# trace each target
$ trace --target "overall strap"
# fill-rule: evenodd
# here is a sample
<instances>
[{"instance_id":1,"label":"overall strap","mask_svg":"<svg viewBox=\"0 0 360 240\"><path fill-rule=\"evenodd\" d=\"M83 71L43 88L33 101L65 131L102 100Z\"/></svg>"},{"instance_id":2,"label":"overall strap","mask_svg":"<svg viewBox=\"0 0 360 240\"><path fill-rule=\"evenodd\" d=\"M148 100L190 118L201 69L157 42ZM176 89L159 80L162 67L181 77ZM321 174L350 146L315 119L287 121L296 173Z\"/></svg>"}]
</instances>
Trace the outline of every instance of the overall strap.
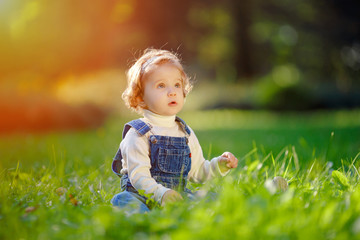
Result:
<instances>
[{"instance_id":1,"label":"overall strap","mask_svg":"<svg viewBox=\"0 0 360 240\"><path fill-rule=\"evenodd\" d=\"M175 120L179 123L183 130L187 135L188 137L191 133L191 130L190 129L185 122L185 121L180 118L181 117L176 116Z\"/></svg>"},{"instance_id":2,"label":"overall strap","mask_svg":"<svg viewBox=\"0 0 360 240\"><path fill-rule=\"evenodd\" d=\"M131 127L134 128L139 136L142 136L151 130L152 126L150 124L146 123L140 119L136 119L129 122L130 123L125 124L122 136L123 136L123 140L124 139L127 133Z\"/></svg>"},{"instance_id":3,"label":"overall strap","mask_svg":"<svg viewBox=\"0 0 360 240\"><path fill-rule=\"evenodd\" d=\"M134 128L138 135L142 136L151 130L152 126L139 119L137 119L129 122L125 124L122 135L123 140L130 129L130 128ZM120 147L119 147L113 159L112 166L112 171L121 178L120 170L121 172L122 166L122 156L121 152Z\"/></svg>"}]
</instances>

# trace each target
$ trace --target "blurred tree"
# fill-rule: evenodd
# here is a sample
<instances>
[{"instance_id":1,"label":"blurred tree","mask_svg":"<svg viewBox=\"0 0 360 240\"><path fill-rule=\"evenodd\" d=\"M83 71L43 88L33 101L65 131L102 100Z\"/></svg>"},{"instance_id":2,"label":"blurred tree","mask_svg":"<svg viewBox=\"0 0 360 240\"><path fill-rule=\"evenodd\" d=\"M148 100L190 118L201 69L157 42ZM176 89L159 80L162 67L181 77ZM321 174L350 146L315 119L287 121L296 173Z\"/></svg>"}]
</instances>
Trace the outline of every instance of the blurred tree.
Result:
<instances>
[{"instance_id":1,"label":"blurred tree","mask_svg":"<svg viewBox=\"0 0 360 240\"><path fill-rule=\"evenodd\" d=\"M358 55L354 49L354 45L359 44L360 40L360 19L358 14L352 9L359 9L360 6L358 1L347 1L343 2L337 1L312 1L308 0L289 3L288 1L266 1L260 5L261 16L266 16L267 20L275 24L275 28L278 32L271 41L272 53L264 58L272 61L276 64L284 64L284 62L290 62L295 64L304 74L304 79L308 79L313 82L333 82L337 81L338 85L342 85L343 90L349 89L353 80L359 75L359 67L349 68L341 55L344 49L350 48L354 55ZM286 54L286 49L289 54Z\"/></svg>"},{"instance_id":2,"label":"blurred tree","mask_svg":"<svg viewBox=\"0 0 360 240\"><path fill-rule=\"evenodd\" d=\"M342 78L338 81L351 81L345 79L354 78L359 75L359 52L358 47L360 39L359 33L360 29L359 15L355 9L359 9L359 1L349 0L340 2L334 0L329 2L321 1L314 2L309 0L301 1L275 0L261 1L242 1L228 0L220 2L216 0L208 2L207 6L201 6L211 15L212 8L222 8L229 12L232 23L231 35L227 32L216 32L226 37L231 37L232 43L233 55L229 54L237 71L237 78L245 79L264 74L270 71L274 66L293 63L305 74L305 78L309 78L313 81L333 81L337 78ZM193 6L197 4L202 1L194 1ZM211 33L205 37L211 38ZM214 25L208 24L209 29Z\"/></svg>"},{"instance_id":3,"label":"blurred tree","mask_svg":"<svg viewBox=\"0 0 360 240\"><path fill-rule=\"evenodd\" d=\"M234 23L234 34L235 58L235 65L237 70L238 76L247 79L252 79L255 73L253 56L254 47L253 42L251 39L250 31L252 24L254 20L253 11L253 1L249 0L240 1L232 0L228 3L231 5L232 13L234 16L235 25Z\"/></svg>"},{"instance_id":4,"label":"blurred tree","mask_svg":"<svg viewBox=\"0 0 360 240\"><path fill-rule=\"evenodd\" d=\"M141 28L142 33L146 36L146 44L150 47L171 49L175 50L182 47L182 46L185 41L186 34L190 31L188 22L186 16L189 8L190 2L189 0L185 0L175 4L173 2L165 0L157 0L153 1L137 1L135 5L135 13L130 21ZM182 52L186 53L185 48Z\"/></svg>"},{"instance_id":5,"label":"blurred tree","mask_svg":"<svg viewBox=\"0 0 360 240\"><path fill-rule=\"evenodd\" d=\"M26 81L51 82L63 75L95 71L103 68L120 67L126 68L130 59L139 55L137 51L150 47L170 49L179 52L187 65L195 66L196 71L208 73L209 79L224 82L264 79L282 89L304 85L323 88L323 84L332 84L342 92L350 91L354 85L359 85L360 65L360 2L356 0L317 0L246 0L242 1L230 0L211 0L205 1L197 0L176 2L161 0L144 1L140 0L93 0L90 5L86 0L73 1L19 0L0 1L0 80L9 82L21 80Z\"/></svg>"}]
</instances>

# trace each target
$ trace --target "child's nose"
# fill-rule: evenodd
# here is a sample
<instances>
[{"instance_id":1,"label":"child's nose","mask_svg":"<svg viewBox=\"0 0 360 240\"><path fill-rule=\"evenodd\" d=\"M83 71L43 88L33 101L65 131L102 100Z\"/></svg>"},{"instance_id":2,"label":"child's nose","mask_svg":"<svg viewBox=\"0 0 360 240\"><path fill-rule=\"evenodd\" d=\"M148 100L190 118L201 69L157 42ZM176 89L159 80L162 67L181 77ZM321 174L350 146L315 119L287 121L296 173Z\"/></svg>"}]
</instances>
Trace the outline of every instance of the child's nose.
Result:
<instances>
[{"instance_id":1,"label":"child's nose","mask_svg":"<svg viewBox=\"0 0 360 240\"><path fill-rule=\"evenodd\" d=\"M172 97L176 96L176 92L174 88L170 88L168 93L169 94L167 95Z\"/></svg>"}]
</instances>

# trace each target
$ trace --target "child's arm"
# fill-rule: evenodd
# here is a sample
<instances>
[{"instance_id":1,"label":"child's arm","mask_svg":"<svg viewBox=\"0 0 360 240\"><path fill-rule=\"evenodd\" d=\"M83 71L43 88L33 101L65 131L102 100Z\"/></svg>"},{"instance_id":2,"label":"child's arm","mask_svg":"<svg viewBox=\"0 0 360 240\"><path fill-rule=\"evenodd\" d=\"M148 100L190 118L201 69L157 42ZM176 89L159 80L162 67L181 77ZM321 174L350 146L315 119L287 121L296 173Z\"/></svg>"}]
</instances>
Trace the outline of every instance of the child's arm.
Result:
<instances>
[{"instance_id":1,"label":"child's arm","mask_svg":"<svg viewBox=\"0 0 360 240\"><path fill-rule=\"evenodd\" d=\"M150 171L151 166L149 154L149 144L148 140L146 136L139 136L134 129L131 128L123 140L120 145L121 150L124 160L126 163L128 174L130 181L134 188L138 190L144 190L146 194L152 194L155 201L161 203L163 196L166 192L170 190L162 185L157 183L154 178L152 178Z\"/></svg>"},{"instance_id":2,"label":"child's arm","mask_svg":"<svg viewBox=\"0 0 360 240\"><path fill-rule=\"evenodd\" d=\"M191 161L191 170L189 173L189 179L194 182L204 182L214 177L219 175L224 176L228 173L229 169L237 166L238 161L234 155L228 152L226 152L220 156L214 158L210 161L205 160L200 144L194 132L192 130L189 140L189 144L192 156ZM228 167L225 165L229 164Z\"/></svg>"}]
</instances>

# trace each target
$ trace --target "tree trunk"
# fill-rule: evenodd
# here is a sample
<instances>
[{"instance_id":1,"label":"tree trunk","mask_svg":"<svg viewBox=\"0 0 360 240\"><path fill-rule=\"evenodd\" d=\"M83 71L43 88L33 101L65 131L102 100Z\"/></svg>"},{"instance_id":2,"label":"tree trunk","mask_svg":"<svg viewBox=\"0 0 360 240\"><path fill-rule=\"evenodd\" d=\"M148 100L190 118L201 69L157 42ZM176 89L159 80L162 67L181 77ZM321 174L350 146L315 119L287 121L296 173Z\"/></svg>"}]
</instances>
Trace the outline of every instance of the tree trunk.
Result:
<instances>
[{"instance_id":1,"label":"tree trunk","mask_svg":"<svg viewBox=\"0 0 360 240\"><path fill-rule=\"evenodd\" d=\"M254 51L252 41L250 37L250 29L252 21L252 5L251 0L245 0L241 1L235 0L231 0L232 10L233 8L233 14L235 21L234 39L235 43L235 66L237 70L237 79L241 79L239 78L251 80L254 76L253 57L252 51Z\"/></svg>"}]
</instances>

